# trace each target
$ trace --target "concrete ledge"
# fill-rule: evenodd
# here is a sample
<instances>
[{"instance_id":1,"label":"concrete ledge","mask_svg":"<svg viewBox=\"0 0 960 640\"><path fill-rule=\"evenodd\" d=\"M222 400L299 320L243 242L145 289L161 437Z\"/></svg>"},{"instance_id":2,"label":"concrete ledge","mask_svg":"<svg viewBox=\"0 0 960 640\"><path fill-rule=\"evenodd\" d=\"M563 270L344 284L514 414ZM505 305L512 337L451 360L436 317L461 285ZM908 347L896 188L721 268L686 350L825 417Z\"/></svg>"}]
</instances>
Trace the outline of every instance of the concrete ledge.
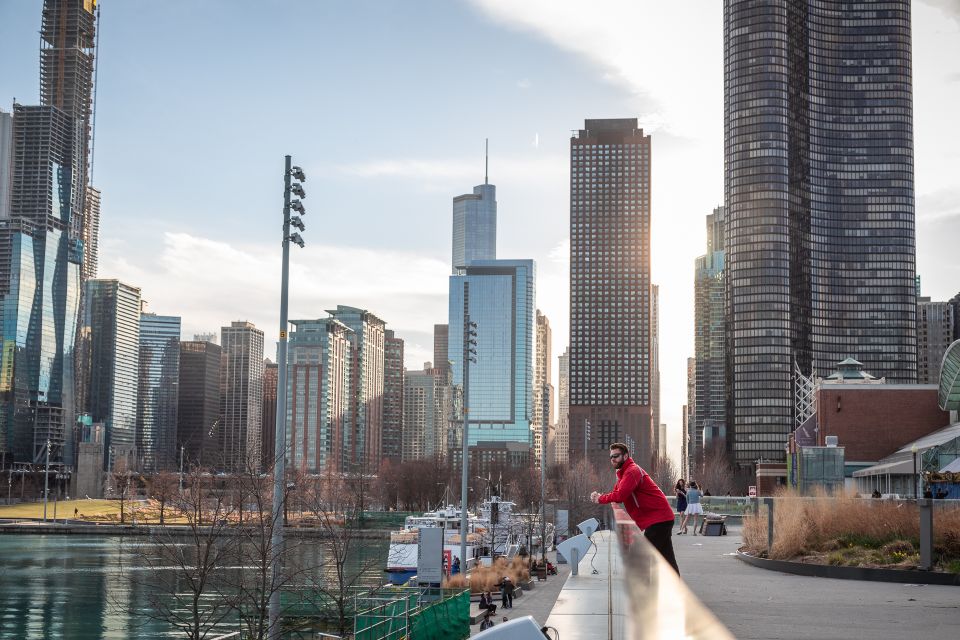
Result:
<instances>
[{"instance_id":1,"label":"concrete ledge","mask_svg":"<svg viewBox=\"0 0 960 640\"><path fill-rule=\"evenodd\" d=\"M960 574L955 574L929 571L888 569L822 565L761 558L739 551L736 557L747 564L765 569L798 575L839 579L921 584L960 586Z\"/></svg>"}]
</instances>

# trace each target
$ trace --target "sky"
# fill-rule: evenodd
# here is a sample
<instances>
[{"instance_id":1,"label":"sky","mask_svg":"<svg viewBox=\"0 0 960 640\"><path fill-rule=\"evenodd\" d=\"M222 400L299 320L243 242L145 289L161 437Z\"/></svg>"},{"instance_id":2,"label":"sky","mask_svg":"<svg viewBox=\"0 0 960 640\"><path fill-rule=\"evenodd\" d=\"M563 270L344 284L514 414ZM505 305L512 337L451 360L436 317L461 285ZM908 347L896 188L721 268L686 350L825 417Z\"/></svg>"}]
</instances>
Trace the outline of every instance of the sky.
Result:
<instances>
[{"instance_id":1,"label":"sky","mask_svg":"<svg viewBox=\"0 0 960 640\"><path fill-rule=\"evenodd\" d=\"M93 182L102 192L99 278L116 278L139 287L154 313L182 316L185 339L243 318L265 330L268 357L273 357L278 326L284 154L307 173L305 249L292 248L290 318L319 318L338 304L369 308L406 341L406 367L416 370L432 358L432 327L446 322L451 250L452 199L484 181L484 139L490 140L489 174L498 198L498 258L534 258L538 263L537 305L551 320L554 358L565 350L568 338L569 137L587 118L635 117L652 139L652 276L660 288L662 419L668 426L669 453L679 460L682 406L686 403L686 358L693 355L693 270L695 257L705 253L705 216L723 202L722 2L635 0L288 1L272 0L101 0ZM960 291L960 122L960 0L917 0L913 2L915 159L917 206L917 262L924 294L944 301ZM39 102L39 34L42 0L3 0L0 4L0 110Z\"/></svg>"}]
</instances>

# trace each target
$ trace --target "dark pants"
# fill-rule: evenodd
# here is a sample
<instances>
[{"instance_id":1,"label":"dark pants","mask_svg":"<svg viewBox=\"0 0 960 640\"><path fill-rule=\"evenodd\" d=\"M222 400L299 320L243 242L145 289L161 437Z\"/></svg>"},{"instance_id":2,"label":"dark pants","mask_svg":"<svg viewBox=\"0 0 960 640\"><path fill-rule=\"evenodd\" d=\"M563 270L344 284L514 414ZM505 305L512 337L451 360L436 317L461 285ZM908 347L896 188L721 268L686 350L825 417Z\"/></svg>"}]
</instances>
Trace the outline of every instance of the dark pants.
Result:
<instances>
[{"instance_id":1,"label":"dark pants","mask_svg":"<svg viewBox=\"0 0 960 640\"><path fill-rule=\"evenodd\" d=\"M671 539L674 520L669 520L649 526L645 531L644 534L647 539L673 568L679 574L678 566L675 557Z\"/></svg>"}]
</instances>

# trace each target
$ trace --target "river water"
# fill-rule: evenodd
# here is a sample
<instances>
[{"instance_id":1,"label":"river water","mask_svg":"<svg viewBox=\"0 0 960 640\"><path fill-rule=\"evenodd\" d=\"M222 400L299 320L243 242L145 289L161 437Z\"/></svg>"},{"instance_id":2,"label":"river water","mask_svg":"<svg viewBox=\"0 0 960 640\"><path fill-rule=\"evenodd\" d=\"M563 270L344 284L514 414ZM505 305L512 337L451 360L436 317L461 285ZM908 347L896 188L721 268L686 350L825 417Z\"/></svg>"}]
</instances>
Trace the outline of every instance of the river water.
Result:
<instances>
[{"instance_id":1,"label":"river water","mask_svg":"<svg viewBox=\"0 0 960 640\"><path fill-rule=\"evenodd\" d=\"M138 569L132 566L138 554L148 552L151 544L147 538L52 535L2 535L0 539L0 640L30 640L51 639L82 640L161 639L182 637L168 625L131 612L143 611L147 601L143 584L150 581L137 576ZM369 573L370 579L380 579L379 571L385 565L387 540L364 540L354 566L370 558L381 559ZM323 556L324 543L317 541L314 551ZM236 624L221 629L224 633L238 629Z\"/></svg>"}]
</instances>

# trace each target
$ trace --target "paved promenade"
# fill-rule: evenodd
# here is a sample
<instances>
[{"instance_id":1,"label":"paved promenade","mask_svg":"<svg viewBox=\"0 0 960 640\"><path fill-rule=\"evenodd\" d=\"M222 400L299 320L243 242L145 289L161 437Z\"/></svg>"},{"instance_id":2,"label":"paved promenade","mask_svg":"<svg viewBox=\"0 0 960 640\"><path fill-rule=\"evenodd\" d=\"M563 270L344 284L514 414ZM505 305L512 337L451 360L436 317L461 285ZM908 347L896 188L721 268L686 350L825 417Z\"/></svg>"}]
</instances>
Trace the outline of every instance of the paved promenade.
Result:
<instances>
[{"instance_id":1,"label":"paved promenade","mask_svg":"<svg viewBox=\"0 0 960 640\"><path fill-rule=\"evenodd\" d=\"M530 615L541 625L545 624L550 613L553 608L571 570L569 564L558 565L558 575L548 576L548 580L544 582L533 581L531 590L525 590L520 598L515 598L512 609L502 610L499 598L495 600L498 608L495 618L496 624L500 624L505 615L510 619ZM479 631L479 624L471 626L471 636L477 635ZM548 558L556 564L555 553L548 553ZM477 603L472 603L471 611L475 610Z\"/></svg>"},{"instance_id":2,"label":"paved promenade","mask_svg":"<svg viewBox=\"0 0 960 640\"><path fill-rule=\"evenodd\" d=\"M677 558L683 578L694 593L738 639L885 640L955 638L960 624L960 588L953 586L914 585L831 579L791 575L753 567L735 558L733 554L741 544L740 526L730 528L729 535L716 537L686 535L673 537Z\"/></svg>"}]
</instances>

